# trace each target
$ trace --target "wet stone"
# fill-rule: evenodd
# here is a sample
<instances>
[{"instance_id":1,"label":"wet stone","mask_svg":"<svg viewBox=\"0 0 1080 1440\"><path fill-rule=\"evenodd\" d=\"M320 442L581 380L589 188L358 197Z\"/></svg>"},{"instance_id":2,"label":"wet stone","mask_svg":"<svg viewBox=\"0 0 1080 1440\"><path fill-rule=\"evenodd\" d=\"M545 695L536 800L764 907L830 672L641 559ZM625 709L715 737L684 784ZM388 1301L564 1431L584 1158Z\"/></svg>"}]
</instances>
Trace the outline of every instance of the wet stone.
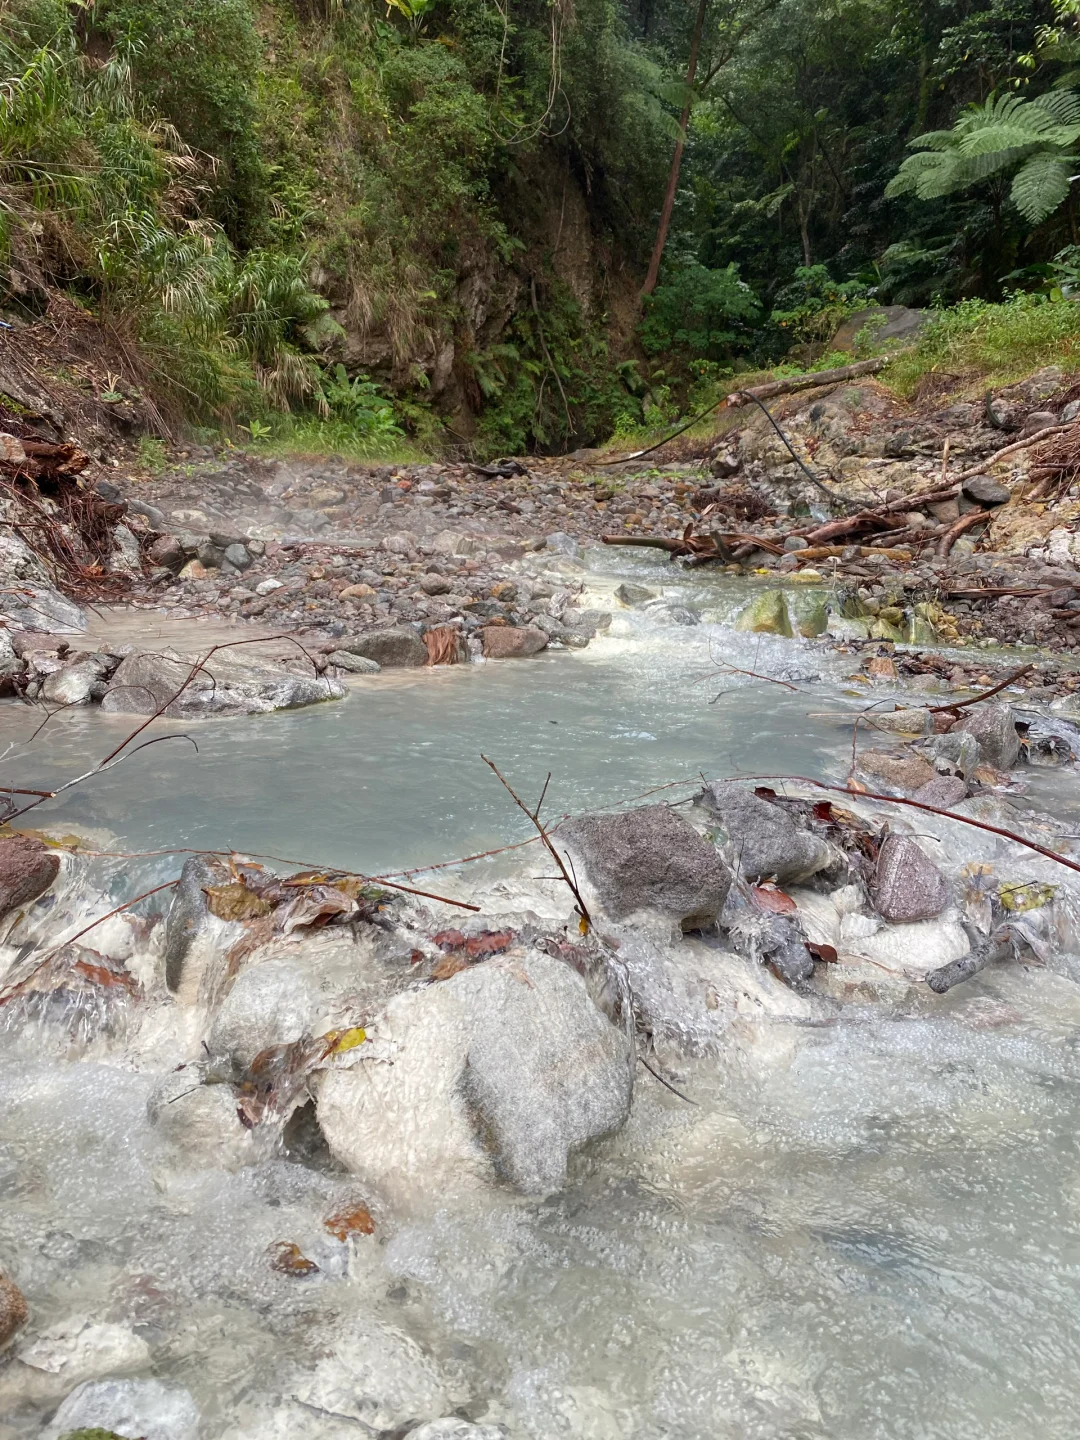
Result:
<instances>
[{"instance_id":1,"label":"wet stone","mask_svg":"<svg viewBox=\"0 0 1080 1440\"><path fill-rule=\"evenodd\" d=\"M913 838L891 833L881 846L875 870L872 887L875 905L882 917L892 923L903 924L932 919L944 908L948 900L948 888L945 878Z\"/></svg>"},{"instance_id":2,"label":"wet stone","mask_svg":"<svg viewBox=\"0 0 1080 1440\"><path fill-rule=\"evenodd\" d=\"M35 837L16 834L0 838L0 917L37 898L51 885L59 870L59 857Z\"/></svg>"},{"instance_id":3,"label":"wet stone","mask_svg":"<svg viewBox=\"0 0 1080 1440\"><path fill-rule=\"evenodd\" d=\"M732 877L719 853L685 820L663 804L612 815L585 815L560 826L560 837L578 856L607 913L616 919L640 909L655 909L681 924L685 930L715 922L724 904Z\"/></svg>"},{"instance_id":4,"label":"wet stone","mask_svg":"<svg viewBox=\"0 0 1080 1440\"><path fill-rule=\"evenodd\" d=\"M779 806L755 795L748 787L715 782L706 788L701 798L704 807L719 818L728 834L736 863L744 877L752 881L771 876L782 884L804 879L828 866L833 858L830 848L824 840L803 829Z\"/></svg>"},{"instance_id":5,"label":"wet stone","mask_svg":"<svg viewBox=\"0 0 1080 1440\"><path fill-rule=\"evenodd\" d=\"M1011 706L1001 702L981 704L973 707L968 715L957 724L950 733L965 733L973 736L979 745L983 760L988 764L998 769L1007 771L1015 765L1019 756L1020 744L1015 725L1015 719Z\"/></svg>"},{"instance_id":6,"label":"wet stone","mask_svg":"<svg viewBox=\"0 0 1080 1440\"><path fill-rule=\"evenodd\" d=\"M0 1350L5 1348L27 1321L28 1311L26 1300L18 1286L0 1270Z\"/></svg>"}]
</instances>

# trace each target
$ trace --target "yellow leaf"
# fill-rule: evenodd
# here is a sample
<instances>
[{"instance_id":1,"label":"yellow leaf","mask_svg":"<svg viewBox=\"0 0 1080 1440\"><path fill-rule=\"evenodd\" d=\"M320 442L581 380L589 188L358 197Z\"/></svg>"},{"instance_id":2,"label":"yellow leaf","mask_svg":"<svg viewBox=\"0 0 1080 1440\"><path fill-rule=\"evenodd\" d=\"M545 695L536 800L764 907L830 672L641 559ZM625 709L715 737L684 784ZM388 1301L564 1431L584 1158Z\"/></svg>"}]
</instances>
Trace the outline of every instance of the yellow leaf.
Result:
<instances>
[{"instance_id":1,"label":"yellow leaf","mask_svg":"<svg viewBox=\"0 0 1080 1440\"><path fill-rule=\"evenodd\" d=\"M323 1038L327 1041L326 1056L343 1054L363 1044L367 1039L366 1030L362 1027L357 1026L330 1032Z\"/></svg>"},{"instance_id":2,"label":"yellow leaf","mask_svg":"<svg viewBox=\"0 0 1080 1440\"><path fill-rule=\"evenodd\" d=\"M589 933L589 923L585 916L581 916L579 920L579 933L584 936Z\"/></svg>"},{"instance_id":3,"label":"yellow leaf","mask_svg":"<svg viewBox=\"0 0 1080 1440\"><path fill-rule=\"evenodd\" d=\"M999 899L1006 910L1014 914L1021 914L1044 906L1052 902L1056 893L1056 886L1034 882L1027 883L1001 887L999 894Z\"/></svg>"}]
</instances>

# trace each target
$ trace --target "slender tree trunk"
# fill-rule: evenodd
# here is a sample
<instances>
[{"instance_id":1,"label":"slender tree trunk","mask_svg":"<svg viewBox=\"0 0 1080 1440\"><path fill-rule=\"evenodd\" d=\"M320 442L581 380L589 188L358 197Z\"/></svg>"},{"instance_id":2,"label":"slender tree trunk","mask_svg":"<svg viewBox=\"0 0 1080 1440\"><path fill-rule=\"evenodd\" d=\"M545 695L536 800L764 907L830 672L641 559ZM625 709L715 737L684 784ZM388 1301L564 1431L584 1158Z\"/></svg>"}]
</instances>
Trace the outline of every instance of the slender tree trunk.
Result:
<instances>
[{"instance_id":1,"label":"slender tree trunk","mask_svg":"<svg viewBox=\"0 0 1080 1440\"><path fill-rule=\"evenodd\" d=\"M680 135L676 144L654 246L646 278L641 291L642 298L652 293L658 280L659 269L665 246L676 194L685 140L685 136L690 117L692 96L688 93L680 119ZM692 37L685 82L688 92L692 89L696 73L701 38L709 0L699 0L694 30Z\"/></svg>"}]
</instances>

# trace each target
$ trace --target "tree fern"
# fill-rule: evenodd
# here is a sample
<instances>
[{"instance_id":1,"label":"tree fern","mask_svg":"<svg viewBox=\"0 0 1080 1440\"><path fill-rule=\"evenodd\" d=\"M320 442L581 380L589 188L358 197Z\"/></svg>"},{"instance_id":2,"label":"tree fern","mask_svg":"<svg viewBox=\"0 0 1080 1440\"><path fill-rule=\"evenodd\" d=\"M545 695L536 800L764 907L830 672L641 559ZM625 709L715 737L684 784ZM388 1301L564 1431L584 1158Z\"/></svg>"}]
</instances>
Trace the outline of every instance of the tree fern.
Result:
<instances>
[{"instance_id":1,"label":"tree fern","mask_svg":"<svg viewBox=\"0 0 1080 1440\"><path fill-rule=\"evenodd\" d=\"M1080 145L1080 96L1073 90L1055 90L1031 100L1018 95L992 96L981 105L971 106L961 114L951 130L928 132L910 143L917 151L906 159L886 190L887 197L910 193L927 200L955 193L1009 171L1014 171L1010 199L1026 220L1035 225L1053 213L1066 200L1078 161L1074 152Z\"/></svg>"}]
</instances>

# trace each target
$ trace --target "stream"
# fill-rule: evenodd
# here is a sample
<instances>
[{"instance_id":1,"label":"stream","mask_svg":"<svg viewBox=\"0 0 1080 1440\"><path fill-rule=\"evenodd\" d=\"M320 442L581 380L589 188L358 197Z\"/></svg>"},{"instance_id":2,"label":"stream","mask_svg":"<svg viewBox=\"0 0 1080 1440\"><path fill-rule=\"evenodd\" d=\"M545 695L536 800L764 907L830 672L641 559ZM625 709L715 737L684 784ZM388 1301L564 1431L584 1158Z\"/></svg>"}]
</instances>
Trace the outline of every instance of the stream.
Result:
<instances>
[{"instance_id":1,"label":"stream","mask_svg":"<svg viewBox=\"0 0 1080 1440\"><path fill-rule=\"evenodd\" d=\"M46 1032L0 1033L0 1266L17 1262L23 1290L34 1295L33 1334L82 1316L112 1330L65 1367L0 1361L0 1440L55 1436L50 1417L74 1384L106 1374L140 1374L189 1391L198 1410L198 1440L327 1440L380 1433L315 1410L288 1424L272 1404L292 1366L316 1354L313 1328L327 1314L343 1325L374 1303L439 1360L451 1411L531 1440L1075 1440L1080 1419L1080 989L1065 972L1010 963L989 969L949 994L901 1002L869 993L833 1020L778 1026L749 1042L734 1026L724 1053L678 1062L679 1099L639 1068L631 1121L574 1158L568 1188L541 1202L501 1195L407 1219L377 1216L376 1234L340 1246L321 1225L348 1177L271 1154L233 1171L169 1157L146 1112L158 1076L184 1060L182 1027L163 1018L155 1044L64 1052ZM352 681L346 701L256 718L155 727L192 738L155 745L35 811L34 821L105 852L91 862L100 901L120 902L177 874L175 847L227 849L380 875L430 865L524 840L532 831L479 756L489 755L525 798L536 799L550 771L547 816L614 806L679 780L670 798L689 796L696 776L805 775L842 782L850 764L851 729L821 713L860 707L844 676L852 660L806 642L737 632L729 626L746 586L632 553L589 555L589 590L599 599L630 578L702 613L701 625L675 624L668 613L624 610L588 649L519 661L393 673ZM90 765L132 729L130 717L64 711L28 744L37 713L7 702L0 709L0 743L11 782L51 789ZM474 884L513 886L517 851L411 880L454 895ZM1028 800L1061 816L1076 812L1080 789L1072 772L1031 773ZM956 824L927 821L954 861L1016 852ZM286 1238L320 1266L304 1281L268 1268L266 1248ZM793 690L723 671L726 663L786 681Z\"/></svg>"}]
</instances>

